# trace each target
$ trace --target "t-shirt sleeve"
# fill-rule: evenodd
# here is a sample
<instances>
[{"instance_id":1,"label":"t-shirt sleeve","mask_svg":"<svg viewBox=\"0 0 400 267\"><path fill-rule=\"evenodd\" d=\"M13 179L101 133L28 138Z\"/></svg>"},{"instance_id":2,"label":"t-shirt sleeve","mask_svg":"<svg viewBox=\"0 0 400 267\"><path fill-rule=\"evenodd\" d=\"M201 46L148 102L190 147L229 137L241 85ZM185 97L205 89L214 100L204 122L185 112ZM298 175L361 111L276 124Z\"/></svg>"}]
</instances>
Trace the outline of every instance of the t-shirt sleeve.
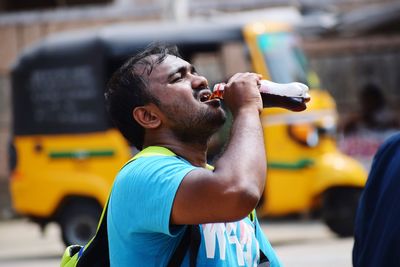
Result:
<instances>
[{"instance_id":1,"label":"t-shirt sleeve","mask_svg":"<svg viewBox=\"0 0 400 267\"><path fill-rule=\"evenodd\" d=\"M180 184L187 173L196 168L180 158L163 156L157 156L153 157L139 158L121 170L116 180L113 190L110 202L111 214L115 222L121 223L120 228L127 234L136 232L145 233L157 232L173 236L176 232L170 226L170 217L175 196Z\"/></svg>"}]
</instances>

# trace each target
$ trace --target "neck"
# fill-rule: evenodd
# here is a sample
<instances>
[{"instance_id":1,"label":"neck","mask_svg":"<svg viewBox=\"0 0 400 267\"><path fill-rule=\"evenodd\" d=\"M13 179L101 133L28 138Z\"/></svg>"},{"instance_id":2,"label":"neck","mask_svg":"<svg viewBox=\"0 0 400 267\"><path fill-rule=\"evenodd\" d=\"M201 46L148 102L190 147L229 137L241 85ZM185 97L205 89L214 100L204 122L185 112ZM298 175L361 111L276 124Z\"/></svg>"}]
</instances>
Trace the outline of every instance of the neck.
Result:
<instances>
[{"instance_id":1,"label":"neck","mask_svg":"<svg viewBox=\"0 0 400 267\"><path fill-rule=\"evenodd\" d=\"M207 148L208 140L202 143L183 142L179 140L174 136L152 136L146 135L145 138L143 148L150 146L161 146L167 148L172 151L177 155L185 159L195 166L201 167L205 167L207 162L207 157L206 159L207 152Z\"/></svg>"}]
</instances>

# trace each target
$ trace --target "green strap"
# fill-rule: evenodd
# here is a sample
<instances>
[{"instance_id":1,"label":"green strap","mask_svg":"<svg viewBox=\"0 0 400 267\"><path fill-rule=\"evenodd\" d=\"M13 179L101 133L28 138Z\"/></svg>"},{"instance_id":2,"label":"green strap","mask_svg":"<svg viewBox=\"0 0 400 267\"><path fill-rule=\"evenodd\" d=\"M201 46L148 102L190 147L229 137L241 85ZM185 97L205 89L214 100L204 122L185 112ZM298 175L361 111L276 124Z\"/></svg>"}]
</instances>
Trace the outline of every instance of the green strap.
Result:
<instances>
[{"instance_id":1,"label":"green strap","mask_svg":"<svg viewBox=\"0 0 400 267\"><path fill-rule=\"evenodd\" d=\"M256 210L254 209L250 214L249 212L248 218L249 218L251 222L255 223L256 214Z\"/></svg>"},{"instance_id":2,"label":"green strap","mask_svg":"<svg viewBox=\"0 0 400 267\"><path fill-rule=\"evenodd\" d=\"M156 146L151 146L147 147L135 155L130 161L134 160L140 157L159 156L176 156L176 154L170 150L164 147Z\"/></svg>"},{"instance_id":3,"label":"green strap","mask_svg":"<svg viewBox=\"0 0 400 267\"><path fill-rule=\"evenodd\" d=\"M177 155L170 150L164 147L156 146L150 146L148 147L147 147L138 153L128 161L125 163L121 169L131 162L141 157L160 156L175 156Z\"/></svg>"},{"instance_id":4,"label":"green strap","mask_svg":"<svg viewBox=\"0 0 400 267\"><path fill-rule=\"evenodd\" d=\"M139 152L127 162L125 163L121 169L131 162L141 157L160 156L175 156L177 155L170 150L164 147L156 146L150 146L146 148ZM112 190L112 186L109 191L107 201L104 207L97 227L96 233L96 235L98 231L105 215L111 194ZM92 241L94 237L88 242L88 244L84 247L87 247Z\"/></svg>"},{"instance_id":5,"label":"green strap","mask_svg":"<svg viewBox=\"0 0 400 267\"><path fill-rule=\"evenodd\" d=\"M149 146L139 152L133 157L125 163L121 169L122 169L127 165L133 161L141 157L160 156L176 156L176 154L166 148L158 146ZM106 208L104 208L97 229L99 228L105 212ZM106 207L108 204L112 189L112 186L109 192L108 197L106 204Z\"/></svg>"}]
</instances>

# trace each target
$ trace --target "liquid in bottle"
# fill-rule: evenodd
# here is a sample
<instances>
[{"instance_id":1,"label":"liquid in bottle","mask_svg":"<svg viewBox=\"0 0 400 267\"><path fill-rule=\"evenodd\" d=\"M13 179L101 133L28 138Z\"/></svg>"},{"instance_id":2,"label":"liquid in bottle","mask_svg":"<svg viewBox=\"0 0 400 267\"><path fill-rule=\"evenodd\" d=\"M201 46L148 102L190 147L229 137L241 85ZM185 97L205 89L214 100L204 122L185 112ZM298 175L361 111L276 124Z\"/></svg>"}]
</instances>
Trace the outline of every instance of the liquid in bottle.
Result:
<instances>
[{"instance_id":1,"label":"liquid in bottle","mask_svg":"<svg viewBox=\"0 0 400 267\"><path fill-rule=\"evenodd\" d=\"M310 101L310 97L308 93L308 87L304 84L296 82L289 83L283 84L276 83L266 80L261 80L259 88L264 108L273 107L278 107L287 109L293 111L302 111L306 109L306 103ZM218 98L223 99L225 83L219 83L214 86L213 92L210 97L210 99Z\"/></svg>"}]
</instances>

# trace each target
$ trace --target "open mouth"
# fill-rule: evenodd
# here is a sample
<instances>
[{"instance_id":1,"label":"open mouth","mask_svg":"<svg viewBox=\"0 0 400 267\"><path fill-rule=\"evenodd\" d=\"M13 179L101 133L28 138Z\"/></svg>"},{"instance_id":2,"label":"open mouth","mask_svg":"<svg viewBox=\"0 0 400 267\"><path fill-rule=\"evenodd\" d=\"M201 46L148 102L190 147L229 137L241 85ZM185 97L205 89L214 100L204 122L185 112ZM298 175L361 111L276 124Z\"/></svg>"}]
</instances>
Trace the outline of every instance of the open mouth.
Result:
<instances>
[{"instance_id":1,"label":"open mouth","mask_svg":"<svg viewBox=\"0 0 400 267\"><path fill-rule=\"evenodd\" d=\"M199 101L201 102L205 102L209 100L210 100L210 98L212 94L209 90L205 91L200 92L199 96L198 97Z\"/></svg>"},{"instance_id":2,"label":"open mouth","mask_svg":"<svg viewBox=\"0 0 400 267\"><path fill-rule=\"evenodd\" d=\"M212 92L208 89L206 90L204 90L199 93L198 97L197 97L199 101L205 104L215 107L215 108L219 108L221 105L221 100L217 98L212 99L211 96L212 96Z\"/></svg>"}]
</instances>

